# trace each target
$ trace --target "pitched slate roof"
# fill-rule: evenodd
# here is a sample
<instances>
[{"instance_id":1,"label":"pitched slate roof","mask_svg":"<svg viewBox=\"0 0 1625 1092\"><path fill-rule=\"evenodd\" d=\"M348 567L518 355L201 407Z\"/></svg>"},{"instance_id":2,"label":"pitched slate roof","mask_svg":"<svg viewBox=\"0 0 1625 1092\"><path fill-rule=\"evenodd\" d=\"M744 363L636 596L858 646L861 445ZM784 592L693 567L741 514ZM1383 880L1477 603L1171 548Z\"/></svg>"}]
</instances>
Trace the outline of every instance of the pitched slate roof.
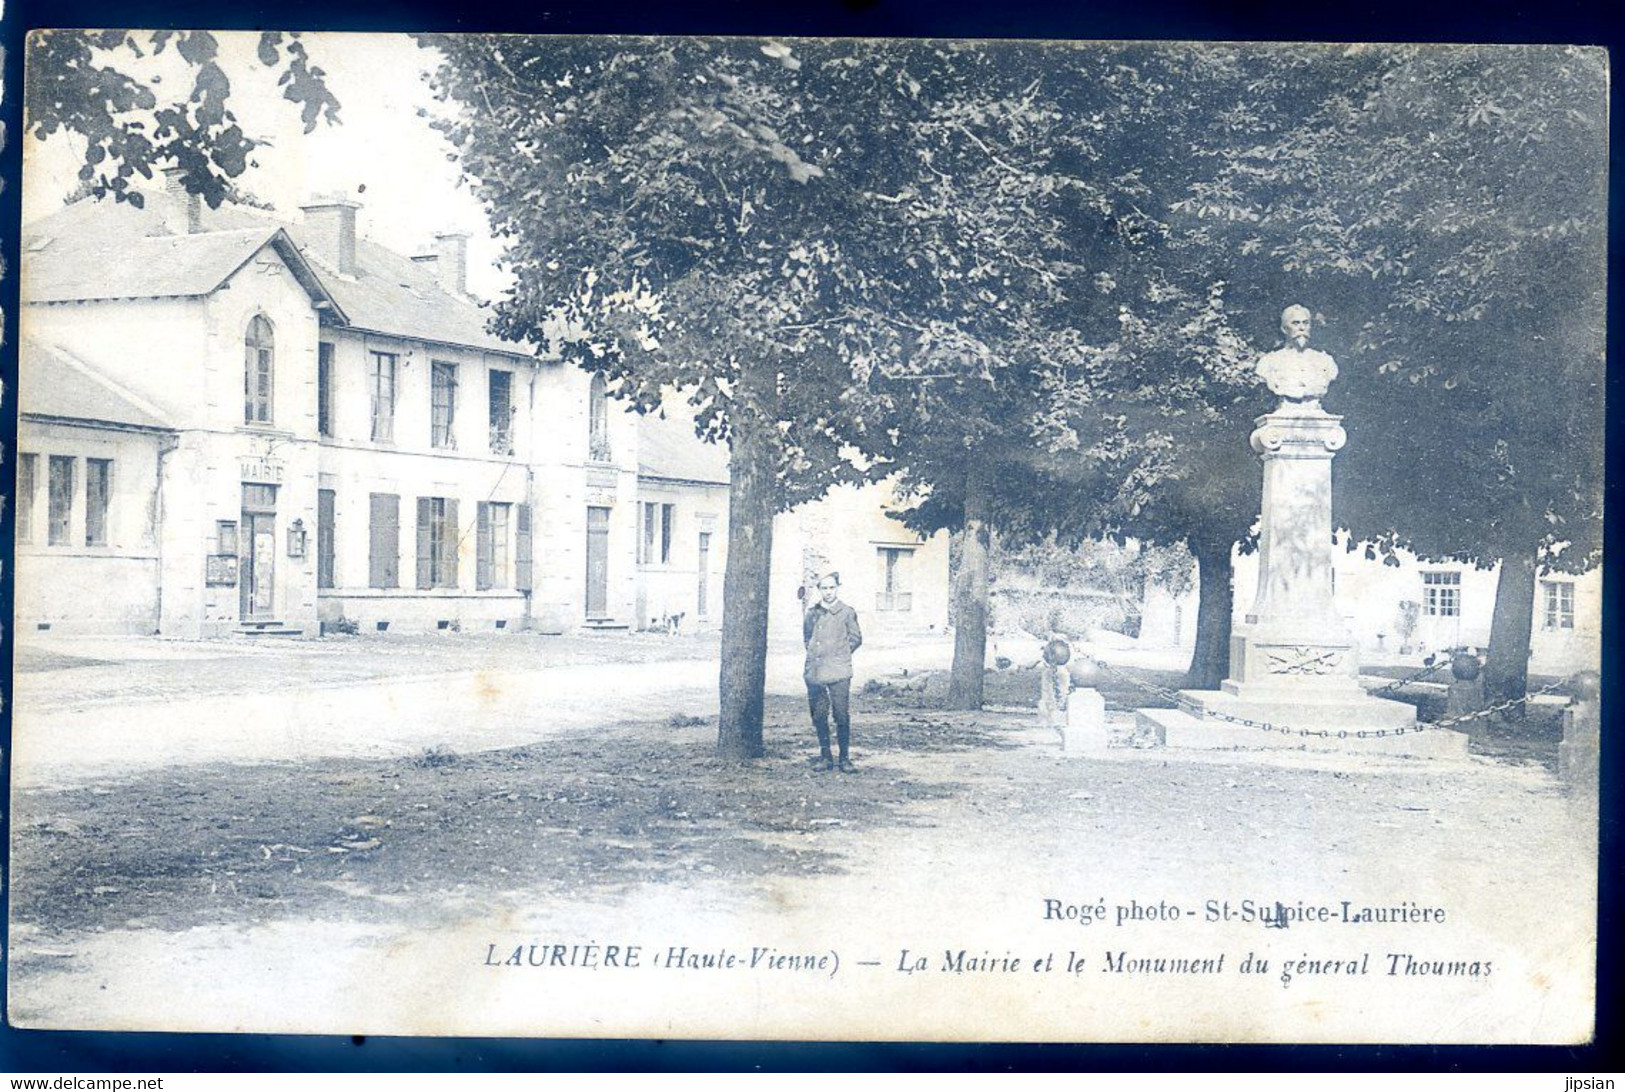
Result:
<instances>
[{"instance_id":1,"label":"pitched slate roof","mask_svg":"<svg viewBox=\"0 0 1625 1092\"><path fill-rule=\"evenodd\" d=\"M141 210L107 201L81 201L27 227L23 234L20 287L23 301L37 303L116 299L202 296L213 292L265 247L275 248L314 300L338 307L289 234L277 223L265 221L234 224L228 229L186 234L160 234L161 213L153 207Z\"/></svg>"},{"instance_id":2,"label":"pitched slate roof","mask_svg":"<svg viewBox=\"0 0 1625 1092\"><path fill-rule=\"evenodd\" d=\"M308 256L312 257L322 277L355 328L445 344L464 346L517 357L534 358L535 354L525 346L501 339L485 331L490 312L470 299L457 297L443 290L433 266L419 263L363 238L356 239L356 276L340 276L326 264L321 253L312 247L305 227L296 225L287 229Z\"/></svg>"},{"instance_id":3,"label":"pitched slate roof","mask_svg":"<svg viewBox=\"0 0 1625 1092\"><path fill-rule=\"evenodd\" d=\"M276 245L302 282L308 275L315 296L333 301L334 315L341 323L362 330L528 358L535 355L525 347L486 333L488 312L473 301L443 291L434 270L362 238L357 238L355 275L341 275L328 264L305 226L277 220L240 205L201 210L201 231L193 234L164 234L163 195L152 195L143 210L110 201L83 200L25 226L21 256L21 290L25 303L209 294L264 245Z\"/></svg>"},{"instance_id":4,"label":"pitched slate roof","mask_svg":"<svg viewBox=\"0 0 1625 1092\"><path fill-rule=\"evenodd\" d=\"M25 416L55 418L91 423L112 424L152 430L170 430L158 410L65 350L23 337L19 354L19 403Z\"/></svg>"},{"instance_id":5,"label":"pitched slate roof","mask_svg":"<svg viewBox=\"0 0 1625 1092\"><path fill-rule=\"evenodd\" d=\"M695 435L692 415L681 404L667 407L663 418L654 413L639 418L639 477L727 485L730 481L728 449L725 445L705 442Z\"/></svg>"}]
</instances>

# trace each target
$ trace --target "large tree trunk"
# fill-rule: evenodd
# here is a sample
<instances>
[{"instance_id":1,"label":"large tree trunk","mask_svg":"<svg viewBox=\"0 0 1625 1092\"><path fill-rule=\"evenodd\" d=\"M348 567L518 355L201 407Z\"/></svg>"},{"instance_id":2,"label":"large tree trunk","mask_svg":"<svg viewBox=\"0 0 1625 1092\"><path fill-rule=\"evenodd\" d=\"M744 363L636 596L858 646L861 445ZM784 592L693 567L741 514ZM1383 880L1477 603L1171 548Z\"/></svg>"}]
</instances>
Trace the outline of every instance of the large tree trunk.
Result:
<instances>
[{"instance_id":1,"label":"large tree trunk","mask_svg":"<svg viewBox=\"0 0 1625 1092\"><path fill-rule=\"evenodd\" d=\"M1199 599L1194 654L1183 684L1187 689L1216 690L1227 675L1233 611L1233 580L1232 543L1191 540L1188 545L1198 565Z\"/></svg>"},{"instance_id":2,"label":"large tree trunk","mask_svg":"<svg viewBox=\"0 0 1625 1092\"><path fill-rule=\"evenodd\" d=\"M770 568L773 522L777 509L776 455L768 432L767 415L742 408L732 422L729 522L720 655L718 753L727 760L747 761L763 754L763 717L769 614ZM757 392L742 390L743 402Z\"/></svg>"},{"instance_id":3,"label":"large tree trunk","mask_svg":"<svg viewBox=\"0 0 1625 1092\"><path fill-rule=\"evenodd\" d=\"M946 705L951 709L980 710L983 702L988 613L988 569L991 535L986 516L986 487L981 475L973 471L967 475L964 505L964 523L957 535L958 565L951 598L955 643Z\"/></svg>"},{"instance_id":4,"label":"large tree trunk","mask_svg":"<svg viewBox=\"0 0 1625 1092\"><path fill-rule=\"evenodd\" d=\"M1497 585L1488 652L1484 669L1485 695L1492 703L1524 696L1526 691L1537 567L1536 551L1532 549L1526 555L1503 557Z\"/></svg>"}]
</instances>

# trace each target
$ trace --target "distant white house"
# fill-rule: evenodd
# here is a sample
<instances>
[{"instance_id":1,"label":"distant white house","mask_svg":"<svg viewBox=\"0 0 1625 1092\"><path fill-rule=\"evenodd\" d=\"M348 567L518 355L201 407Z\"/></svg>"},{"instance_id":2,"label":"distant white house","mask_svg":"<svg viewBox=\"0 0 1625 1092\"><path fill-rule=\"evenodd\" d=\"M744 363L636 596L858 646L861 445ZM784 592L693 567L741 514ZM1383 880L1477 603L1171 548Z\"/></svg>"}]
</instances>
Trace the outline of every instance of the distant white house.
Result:
<instances>
[{"instance_id":1,"label":"distant white house","mask_svg":"<svg viewBox=\"0 0 1625 1092\"><path fill-rule=\"evenodd\" d=\"M838 487L824 497L779 515L775 520L770 593L770 635L779 640L799 639L803 602L798 592L829 572L840 573L844 599L857 609L866 631L873 633L942 633L948 622L948 535L920 536L886 513L896 502L889 484ZM707 628L720 622L728 536L728 462L726 448L696 440L689 413L679 404L662 415L645 416L639 423L639 474L638 626L645 628Z\"/></svg>"},{"instance_id":2,"label":"distant white house","mask_svg":"<svg viewBox=\"0 0 1625 1092\"><path fill-rule=\"evenodd\" d=\"M838 486L818 501L802 505L780 516L774 525L770 633L780 639L800 639L801 603L797 589L812 588L823 574L840 573L843 600L856 608L866 633L878 635L928 634L947 631L949 610L949 536L945 531L922 537L888 514L898 503L889 481L861 486Z\"/></svg>"},{"instance_id":3,"label":"distant white house","mask_svg":"<svg viewBox=\"0 0 1625 1092\"><path fill-rule=\"evenodd\" d=\"M710 628L720 620L727 553L729 486L727 447L697 440L687 408L679 405L660 415L647 415L638 422L639 451L636 622L639 628L693 630Z\"/></svg>"}]
</instances>

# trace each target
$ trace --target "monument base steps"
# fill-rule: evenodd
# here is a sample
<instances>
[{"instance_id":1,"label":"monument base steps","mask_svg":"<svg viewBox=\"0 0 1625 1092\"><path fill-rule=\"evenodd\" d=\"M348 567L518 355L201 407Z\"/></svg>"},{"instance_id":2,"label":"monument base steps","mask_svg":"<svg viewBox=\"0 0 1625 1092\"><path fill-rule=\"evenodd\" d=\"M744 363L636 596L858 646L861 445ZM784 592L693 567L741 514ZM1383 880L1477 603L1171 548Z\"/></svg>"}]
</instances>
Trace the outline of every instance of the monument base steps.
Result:
<instances>
[{"instance_id":1,"label":"monument base steps","mask_svg":"<svg viewBox=\"0 0 1625 1092\"><path fill-rule=\"evenodd\" d=\"M1369 696L1356 685L1317 689L1239 684L1226 680L1219 691L1182 690L1178 693L1183 704L1211 713L1259 721L1282 727L1346 732L1407 729L1415 725L1415 708L1407 703Z\"/></svg>"}]
</instances>

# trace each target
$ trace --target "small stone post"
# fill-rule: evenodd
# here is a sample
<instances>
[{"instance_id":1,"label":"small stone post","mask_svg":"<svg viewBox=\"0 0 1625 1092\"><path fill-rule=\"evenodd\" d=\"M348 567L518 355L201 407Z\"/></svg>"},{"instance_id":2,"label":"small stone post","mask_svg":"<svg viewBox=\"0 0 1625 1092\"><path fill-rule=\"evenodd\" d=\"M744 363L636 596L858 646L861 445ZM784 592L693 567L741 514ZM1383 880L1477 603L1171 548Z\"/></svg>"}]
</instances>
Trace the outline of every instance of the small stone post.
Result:
<instances>
[{"instance_id":1,"label":"small stone post","mask_svg":"<svg viewBox=\"0 0 1625 1092\"><path fill-rule=\"evenodd\" d=\"M1068 680L1072 686L1063 733L1063 752L1070 757L1101 753L1107 748L1109 737L1106 721L1105 700L1095 685L1098 681L1098 670L1093 663L1079 659L1072 662Z\"/></svg>"},{"instance_id":2,"label":"small stone post","mask_svg":"<svg viewBox=\"0 0 1625 1092\"><path fill-rule=\"evenodd\" d=\"M1558 761L1560 777L1570 795L1594 800L1597 793L1600 768L1600 676L1594 671L1584 671L1574 677L1574 700L1563 712L1563 739L1559 745Z\"/></svg>"},{"instance_id":3,"label":"small stone post","mask_svg":"<svg viewBox=\"0 0 1625 1092\"><path fill-rule=\"evenodd\" d=\"M1447 704L1446 715L1452 717L1478 712L1485 707L1484 685L1481 673L1482 664L1478 657L1464 651L1455 653L1451 663L1452 680L1447 691Z\"/></svg>"}]
</instances>

